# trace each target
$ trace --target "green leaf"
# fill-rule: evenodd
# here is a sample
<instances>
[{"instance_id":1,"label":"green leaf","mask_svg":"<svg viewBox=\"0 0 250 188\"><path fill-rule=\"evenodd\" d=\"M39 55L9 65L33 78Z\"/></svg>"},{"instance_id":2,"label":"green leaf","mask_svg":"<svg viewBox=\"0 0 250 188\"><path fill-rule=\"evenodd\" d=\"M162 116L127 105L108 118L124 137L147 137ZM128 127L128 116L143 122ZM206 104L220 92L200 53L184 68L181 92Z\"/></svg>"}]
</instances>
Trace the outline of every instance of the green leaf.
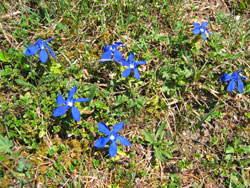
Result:
<instances>
[{"instance_id":1,"label":"green leaf","mask_svg":"<svg viewBox=\"0 0 250 188\"><path fill-rule=\"evenodd\" d=\"M250 154L250 145L246 146L242 146L241 149L243 149L245 154Z\"/></svg>"},{"instance_id":2,"label":"green leaf","mask_svg":"<svg viewBox=\"0 0 250 188\"><path fill-rule=\"evenodd\" d=\"M166 150L162 151L163 155L169 158L172 158L173 157L171 152Z\"/></svg>"},{"instance_id":3,"label":"green leaf","mask_svg":"<svg viewBox=\"0 0 250 188\"><path fill-rule=\"evenodd\" d=\"M160 150L156 147L154 147L156 156L160 161L164 162L168 161L167 160L162 154Z\"/></svg>"},{"instance_id":4,"label":"green leaf","mask_svg":"<svg viewBox=\"0 0 250 188\"><path fill-rule=\"evenodd\" d=\"M234 153L234 148L233 147L230 147L226 148L226 151L224 151L228 154L229 153Z\"/></svg>"},{"instance_id":5,"label":"green leaf","mask_svg":"<svg viewBox=\"0 0 250 188\"><path fill-rule=\"evenodd\" d=\"M143 129L143 133L147 141L148 141L152 144L155 144L156 142L154 138L148 131L144 130Z\"/></svg>"},{"instance_id":6,"label":"green leaf","mask_svg":"<svg viewBox=\"0 0 250 188\"><path fill-rule=\"evenodd\" d=\"M33 85L28 82L25 81L21 79L15 79L16 83L19 85L26 87L35 87Z\"/></svg>"},{"instance_id":7,"label":"green leaf","mask_svg":"<svg viewBox=\"0 0 250 188\"><path fill-rule=\"evenodd\" d=\"M0 133L0 152L7 153L11 151L11 147L13 146L12 140L11 142L7 136L5 137L3 137Z\"/></svg>"},{"instance_id":8,"label":"green leaf","mask_svg":"<svg viewBox=\"0 0 250 188\"><path fill-rule=\"evenodd\" d=\"M156 132L155 138L157 141L157 139L163 131L167 123L167 121L164 121L159 127Z\"/></svg>"},{"instance_id":9,"label":"green leaf","mask_svg":"<svg viewBox=\"0 0 250 188\"><path fill-rule=\"evenodd\" d=\"M1 51L0 54L0 61L5 62L11 62L9 58L8 53L7 55L5 51Z\"/></svg>"},{"instance_id":10,"label":"green leaf","mask_svg":"<svg viewBox=\"0 0 250 188\"><path fill-rule=\"evenodd\" d=\"M88 97L92 99L93 99L94 95L95 96L97 88L98 88L98 85L97 84L93 84L92 88L90 89L90 93Z\"/></svg>"}]
</instances>

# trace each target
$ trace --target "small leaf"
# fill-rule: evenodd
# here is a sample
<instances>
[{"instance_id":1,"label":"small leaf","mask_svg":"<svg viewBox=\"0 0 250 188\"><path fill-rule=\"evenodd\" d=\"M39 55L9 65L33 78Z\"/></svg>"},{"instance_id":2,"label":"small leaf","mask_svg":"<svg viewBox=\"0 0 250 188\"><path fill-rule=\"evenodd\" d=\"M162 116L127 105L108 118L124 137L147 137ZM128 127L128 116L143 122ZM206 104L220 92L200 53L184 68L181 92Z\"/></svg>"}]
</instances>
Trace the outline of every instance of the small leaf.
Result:
<instances>
[{"instance_id":1,"label":"small leaf","mask_svg":"<svg viewBox=\"0 0 250 188\"><path fill-rule=\"evenodd\" d=\"M98 88L98 85L97 84L93 84L92 88L90 89L90 93L88 97L92 99L93 99L94 95L95 96L97 88Z\"/></svg>"},{"instance_id":2,"label":"small leaf","mask_svg":"<svg viewBox=\"0 0 250 188\"><path fill-rule=\"evenodd\" d=\"M159 127L156 132L155 138L157 141L157 139L163 131L167 123L167 121L164 121Z\"/></svg>"},{"instance_id":3,"label":"small leaf","mask_svg":"<svg viewBox=\"0 0 250 188\"><path fill-rule=\"evenodd\" d=\"M167 160L162 154L160 150L156 147L154 147L156 156L160 161L164 162L168 161Z\"/></svg>"},{"instance_id":4,"label":"small leaf","mask_svg":"<svg viewBox=\"0 0 250 188\"><path fill-rule=\"evenodd\" d=\"M0 152L7 153L11 151L11 147L13 146L12 140L11 142L7 136L5 137L3 137L0 133Z\"/></svg>"},{"instance_id":5,"label":"small leaf","mask_svg":"<svg viewBox=\"0 0 250 188\"><path fill-rule=\"evenodd\" d=\"M46 131L45 130L41 130L39 133L39 138L42 138L46 133Z\"/></svg>"},{"instance_id":6,"label":"small leaf","mask_svg":"<svg viewBox=\"0 0 250 188\"><path fill-rule=\"evenodd\" d=\"M144 130L143 129L143 133L147 141L148 141L152 144L155 144L156 142L154 138L148 131Z\"/></svg>"},{"instance_id":7,"label":"small leaf","mask_svg":"<svg viewBox=\"0 0 250 188\"><path fill-rule=\"evenodd\" d=\"M25 81L21 79L15 79L16 83L19 85L27 87L35 87L33 85L28 82Z\"/></svg>"},{"instance_id":8,"label":"small leaf","mask_svg":"<svg viewBox=\"0 0 250 188\"><path fill-rule=\"evenodd\" d=\"M166 150L162 151L163 155L169 158L172 158L173 157L171 152Z\"/></svg>"}]
</instances>

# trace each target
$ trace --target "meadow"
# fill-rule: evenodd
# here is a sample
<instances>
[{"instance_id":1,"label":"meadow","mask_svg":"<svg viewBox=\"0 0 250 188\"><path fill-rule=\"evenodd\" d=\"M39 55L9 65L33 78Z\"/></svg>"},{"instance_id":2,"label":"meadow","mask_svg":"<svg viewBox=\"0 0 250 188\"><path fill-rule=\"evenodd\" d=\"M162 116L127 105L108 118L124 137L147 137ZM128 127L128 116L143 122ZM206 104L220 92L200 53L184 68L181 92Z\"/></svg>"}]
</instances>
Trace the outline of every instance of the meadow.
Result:
<instances>
[{"instance_id":1,"label":"meadow","mask_svg":"<svg viewBox=\"0 0 250 188\"><path fill-rule=\"evenodd\" d=\"M128 187L149 188L245 188L250 187L250 53L250 0L195 0L116 0L112 1L100 0L1 0L0 8L0 187L17 188L70 187L124 188Z\"/></svg>"}]
</instances>

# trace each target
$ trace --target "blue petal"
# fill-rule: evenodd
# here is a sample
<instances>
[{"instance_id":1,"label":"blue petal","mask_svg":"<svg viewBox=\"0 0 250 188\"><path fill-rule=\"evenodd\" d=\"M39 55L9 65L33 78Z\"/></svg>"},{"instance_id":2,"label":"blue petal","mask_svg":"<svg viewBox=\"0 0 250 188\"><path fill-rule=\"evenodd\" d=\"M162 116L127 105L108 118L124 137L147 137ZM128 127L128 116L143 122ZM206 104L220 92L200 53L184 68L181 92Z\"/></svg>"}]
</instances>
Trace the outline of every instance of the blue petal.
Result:
<instances>
[{"instance_id":1,"label":"blue petal","mask_svg":"<svg viewBox=\"0 0 250 188\"><path fill-rule=\"evenodd\" d=\"M112 55L112 51L110 50L105 52L104 52L101 57L101 59L110 60ZM108 61L102 61L103 63Z\"/></svg>"},{"instance_id":2,"label":"blue petal","mask_svg":"<svg viewBox=\"0 0 250 188\"><path fill-rule=\"evenodd\" d=\"M25 55L30 56L35 55L39 49L39 47L35 46L30 46L26 49L25 54Z\"/></svg>"},{"instance_id":3,"label":"blue petal","mask_svg":"<svg viewBox=\"0 0 250 188\"><path fill-rule=\"evenodd\" d=\"M122 64L122 66L129 66L130 65L125 59L121 59L120 61Z\"/></svg>"},{"instance_id":4,"label":"blue petal","mask_svg":"<svg viewBox=\"0 0 250 188\"><path fill-rule=\"evenodd\" d=\"M122 136L118 136L118 139L122 145L126 146L130 146L131 145L129 141L123 137Z\"/></svg>"},{"instance_id":5,"label":"blue petal","mask_svg":"<svg viewBox=\"0 0 250 188\"><path fill-rule=\"evenodd\" d=\"M221 76L219 80L224 82L227 81L231 80L232 78L232 76L228 74L224 74L222 77Z\"/></svg>"},{"instance_id":6,"label":"blue petal","mask_svg":"<svg viewBox=\"0 0 250 188\"><path fill-rule=\"evenodd\" d=\"M125 78L129 76L131 71L131 68L127 68L129 69L124 70L122 74L123 77Z\"/></svg>"},{"instance_id":7,"label":"blue petal","mask_svg":"<svg viewBox=\"0 0 250 188\"><path fill-rule=\"evenodd\" d=\"M137 80L141 79L140 78L140 75L137 69L135 67L134 69L134 75Z\"/></svg>"},{"instance_id":8,"label":"blue petal","mask_svg":"<svg viewBox=\"0 0 250 188\"><path fill-rule=\"evenodd\" d=\"M62 95L58 94L56 101L57 99L57 105L65 104L66 102L64 98L63 99Z\"/></svg>"},{"instance_id":9,"label":"blue petal","mask_svg":"<svg viewBox=\"0 0 250 188\"><path fill-rule=\"evenodd\" d=\"M128 57L128 62L132 62L134 58L134 54L132 52Z\"/></svg>"},{"instance_id":10,"label":"blue petal","mask_svg":"<svg viewBox=\"0 0 250 188\"><path fill-rule=\"evenodd\" d=\"M246 78L242 76L239 75L240 78L244 80L246 80Z\"/></svg>"},{"instance_id":11,"label":"blue petal","mask_svg":"<svg viewBox=\"0 0 250 188\"><path fill-rule=\"evenodd\" d=\"M122 58L122 55L116 48L113 55L114 60L119 63L120 62Z\"/></svg>"},{"instance_id":12,"label":"blue petal","mask_svg":"<svg viewBox=\"0 0 250 188\"><path fill-rule=\"evenodd\" d=\"M197 28L200 28L201 27L199 23L193 23L193 26Z\"/></svg>"},{"instance_id":13,"label":"blue petal","mask_svg":"<svg viewBox=\"0 0 250 188\"><path fill-rule=\"evenodd\" d=\"M206 31L207 33L212 36L213 34L207 30Z\"/></svg>"},{"instance_id":14,"label":"blue petal","mask_svg":"<svg viewBox=\"0 0 250 188\"><path fill-rule=\"evenodd\" d=\"M70 91L68 95L68 99L72 99L72 98L76 91L77 90L76 87L73 87Z\"/></svg>"},{"instance_id":15,"label":"blue petal","mask_svg":"<svg viewBox=\"0 0 250 188\"><path fill-rule=\"evenodd\" d=\"M98 128L100 132L105 134L108 135L110 134L109 128L103 123L102 122L98 122Z\"/></svg>"},{"instance_id":16,"label":"blue petal","mask_svg":"<svg viewBox=\"0 0 250 188\"><path fill-rule=\"evenodd\" d=\"M47 48L49 52L53 58L57 58L56 57L54 53L50 47L48 45Z\"/></svg>"},{"instance_id":17,"label":"blue petal","mask_svg":"<svg viewBox=\"0 0 250 188\"><path fill-rule=\"evenodd\" d=\"M105 52L109 51L110 49L108 48L110 47L105 44L104 51Z\"/></svg>"},{"instance_id":18,"label":"blue petal","mask_svg":"<svg viewBox=\"0 0 250 188\"><path fill-rule=\"evenodd\" d=\"M99 138L95 143L94 146L98 148L102 148L106 146L105 145L109 142L109 138L101 137L103 138Z\"/></svg>"},{"instance_id":19,"label":"blue petal","mask_svg":"<svg viewBox=\"0 0 250 188\"><path fill-rule=\"evenodd\" d=\"M48 55L45 48L41 50L39 54L40 61L43 63L45 63L48 59Z\"/></svg>"},{"instance_id":20,"label":"blue petal","mask_svg":"<svg viewBox=\"0 0 250 188\"><path fill-rule=\"evenodd\" d=\"M35 43L34 45L38 45L42 43L42 39L40 37Z\"/></svg>"},{"instance_id":21,"label":"blue petal","mask_svg":"<svg viewBox=\"0 0 250 188\"><path fill-rule=\"evenodd\" d=\"M208 22L203 22L202 25L202 27L206 27L208 24Z\"/></svg>"},{"instance_id":22,"label":"blue petal","mask_svg":"<svg viewBox=\"0 0 250 188\"><path fill-rule=\"evenodd\" d=\"M61 116L65 114L68 108L68 106L66 105L64 106L60 106L55 109L53 113L53 116L58 117L56 116Z\"/></svg>"},{"instance_id":23,"label":"blue petal","mask_svg":"<svg viewBox=\"0 0 250 188\"><path fill-rule=\"evenodd\" d=\"M115 124L113 128L113 131L117 133L119 131L124 127L124 122L120 122L116 124Z\"/></svg>"},{"instance_id":24,"label":"blue petal","mask_svg":"<svg viewBox=\"0 0 250 188\"><path fill-rule=\"evenodd\" d=\"M46 43L51 41L55 39L55 37L53 37L49 39L45 41L44 42Z\"/></svg>"},{"instance_id":25,"label":"blue petal","mask_svg":"<svg viewBox=\"0 0 250 188\"><path fill-rule=\"evenodd\" d=\"M73 118L77 121L80 121L80 111L74 106L72 106L71 110Z\"/></svg>"},{"instance_id":26,"label":"blue petal","mask_svg":"<svg viewBox=\"0 0 250 188\"><path fill-rule=\"evenodd\" d=\"M235 84L236 86L235 80L231 80L229 83L228 88L227 86L227 91L231 92L232 91L235 89Z\"/></svg>"},{"instance_id":27,"label":"blue petal","mask_svg":"<svg viewBox=\"0 0 250 188\"><path fill-rule=\"evenodd\" d=\"M238 70L240 71L234 72L238 74L242 72L242 70Z\"/></svg>"},{"instance_id":28,"label":"blue petal","mask_svg":"<svg viewBox=\"0 0 250 188\"><path fill-rule=\"evenodd\" d=\"M118 42L113 45L115 48L119 47L123 47L122 44L124 43L120 42Z\"/></svg>"},{"instance_id":29,"label":"blue petal","mask_svg":"<svg viewBox=\"0 0 250 188\"><path fill-rule=\"evenodd\" d=\"M191 31L196 35L198 35L200 33L200 29L196 28Z\"/></svg>"},{"instance_id":30,"label":"blue petal","mask_svg":"<svg viewBox=\"0 0 250 188\"><path fill-rule=\"evenodd\" d=\"M203 32L202 35L203 39L206 40L207 40L207 38L205 32Z\"/></svg>"},{"instance_id":31,"label":"blue petal","mask_svg":"<svg viewBox=\"0 0 250 188\"><path fill-rule=\"evenodd\" d=\"M146 64L146 61L139 61L135 63L138 65Z\"/></svg>"},{"instance_id":32,"label":"blue petal","mask_svg":"<svg viewBox=\"0 0 250 188\"><path fill-rule=\"evenodd\" d=\"M243 83L239 78L238 81L238 89L239 93L243 93L244 84Z\"/></svg>"},{"instance_id":33,"label":"blue petal","mask_svg":"<svg viewBox=\"0 0 250 188\"><path fill-rule=\"evenodd\" d=\"M115 141L113 141L110 146L109 149L109 154L112 158L113 157L117 154L117 146Z\"/></svg>"},{"instance_id":34,"label":"blue petal","mask_svg":"<svg viewBox=\"0 0 250 188\"><path fill-rule=\"evenodd\" d=\"M90 98L81 98L77 99L74 99L74 102L87 102L91 100Z\"/></svg>"}]
</instances>

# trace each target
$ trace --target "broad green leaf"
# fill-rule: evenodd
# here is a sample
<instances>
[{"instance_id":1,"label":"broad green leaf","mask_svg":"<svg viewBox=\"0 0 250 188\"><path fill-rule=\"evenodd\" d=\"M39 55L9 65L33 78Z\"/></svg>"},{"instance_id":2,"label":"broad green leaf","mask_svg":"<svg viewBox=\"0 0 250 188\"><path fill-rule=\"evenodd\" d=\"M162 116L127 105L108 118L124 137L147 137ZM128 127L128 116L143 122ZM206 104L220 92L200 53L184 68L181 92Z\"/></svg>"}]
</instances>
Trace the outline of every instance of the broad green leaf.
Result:
<instances>
[{"instance_id":1,"label":"broad green leaf","mask_svg":"<svg viewBox=\"0 0 250 188\"><path fill-rule=\"evenodd\" d=\"M156 142L154 138L148 131L144 130L143 131L144 135L147 141L148 141L152 144L155 144Z\"/></svg>"},{"instance_id":2,"label":"broad green leaf","mask_svg":"<svg viewBox=\"0 0 250 188\"><path fill-rule=\"evenodd\" d=\"M157 139L164 129L167 123L167 120L163 122L159 127L156 132L155 138L157 141Z\"/></svg>"},{"instance_id":3,"label":"broad green leaf","mask_svg":"<svg viewBox=\"0 0 250 188\"><path fill-rule=\"evenodd\" d=\"M3 137L0 133L0 152L7 153L11 151L11 147L13 146L12 140L11 142L6 135L6 137Z\"/></svg>"},{"instance_id":4,"label":"broad green leaf","mask_svg":"<svg viewBox=\"0 0 250 188\"><path fill-rule=\"evenodd\" d=\"M1 51L0 54L0 61L5 62L11 62L9 58L8 53L7 55L5 51Z\"/></svg>"},{"instance_id":5,"label":"broad green leaf","mask_svg":"<svg viewBox=\"0 0 250 188\"><path fill-rule=\"evenodd\" d=\"M97 88L98 88L98 85L97 84L93 84L92 88L90 90L89 98L91 98L91 99L95 96Z\"/></svg>"},{"instance_id":6,"label":"broad green leaf","mask_svg":"<svg viewBox=\"0 0 250 188\"><path fill-rule=\"evenodd\" d=\"M241 149L243 149L245 154L250 154L250 145L246 146L242 146Z\"/></svg>"},{"instance_id":7,"label":"broad green leaf","mask_svg":"<svg viewBox=\"0 0 250 188\"><path fill-rule=\"evenodd\" d=\"M224 151L228 154L229 153L234 153L234 148L233 147L230 147L226 148L226 151Z\"/></svg>"},{"instance_id":8,"label":"broad green leaf","mask_svg":"<svg viewBox=\"0 0 250 188\"><path fill-rule=\"evenodd\" d=\"M156 147L154 147L156 156L160 161L164 162L168 161L167 160L162 154L160 150Z\"/></svg>"},{"instance_id":9,"label":"broad green leaf","mask_svg":"<svg viewBox=\"0 0 250 188\"><path fill-rule=\"evenodd\" d=\"M173 157L171 152L166 150L163 150L162 152L164 156L169 157L167 158L172 158Z\"/></svg>"}]
</instances>

